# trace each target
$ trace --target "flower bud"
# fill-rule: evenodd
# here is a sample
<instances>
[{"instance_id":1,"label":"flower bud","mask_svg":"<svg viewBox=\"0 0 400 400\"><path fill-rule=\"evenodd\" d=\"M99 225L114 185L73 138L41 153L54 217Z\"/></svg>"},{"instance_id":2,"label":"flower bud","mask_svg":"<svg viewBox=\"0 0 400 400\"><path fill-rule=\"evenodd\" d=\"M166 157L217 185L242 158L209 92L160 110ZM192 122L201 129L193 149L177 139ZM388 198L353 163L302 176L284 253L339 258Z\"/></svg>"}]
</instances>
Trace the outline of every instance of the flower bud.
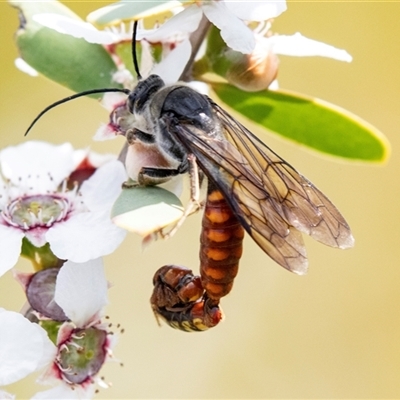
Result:
<instances>
[{"instance_id":1,"label":"flower bud","mask_svg":"<svg viewBox=\"0 0 400 400\"><path fill-rule=\"evenodd\" d=\"M43 316L51 319L55 321L65 321L68 319L61 307L55 302L54 297L57 276L60 268L49 268L33 274L26 288L26 293L28 301L32 308Z\"/></svg>"},{"instance_id":2,"label":"flower bud","mask_svg":"<svg viewBox=\"0 0 400 400\"><path fill-rule=\"evenodd\" d=\"M252 54L244 54L232 51L230 53L237 53L229 56L233 61L227 71L226 78L230 83L242 90L250 92L264 90L268 88L271 83L277 76L279 61L278 57L270 50L261 45L258 44Z\"/></svg>"},{"instance_id":3,"label":"flower bud","mask_svg":"<svg viewBox=\"0 0 400 400\"><path fill-rule=\"evenodd\" d=\"M227 46L220 36L220 32L216 28L212 28L209 35L207 48L205 56L195 65L194 72L200 75L210 71L228 80L229 83L244 91L253 92L267 89L271 83L277 76L279 61L268 41L265 37L259 34L255 35L256 41L256 45L252 53L246 54L233 50Z\"/></svg>"}]
</instances>

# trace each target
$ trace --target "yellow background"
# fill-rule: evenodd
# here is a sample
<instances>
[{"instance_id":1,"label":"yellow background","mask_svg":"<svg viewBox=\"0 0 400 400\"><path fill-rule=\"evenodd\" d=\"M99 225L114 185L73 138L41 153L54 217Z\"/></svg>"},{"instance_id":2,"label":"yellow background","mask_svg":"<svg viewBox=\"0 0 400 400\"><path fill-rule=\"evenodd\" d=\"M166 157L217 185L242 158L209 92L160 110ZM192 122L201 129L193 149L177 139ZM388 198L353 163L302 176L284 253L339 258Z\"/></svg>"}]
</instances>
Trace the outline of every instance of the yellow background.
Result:
<instances>
[{"instance_id":1,"label":"yellow background","mask_svg":"<svg viewBox=\"0 0 400 400\"><path fill-rule=\"evenodd\" d=\"M206 333L190 334L174 331L168 327L158 327L149 306L152 275L160 265L175 263L197 268L200 215L191 218L173 239L165 242L158 242L142 252L139 238L131 233L115 254L105 258L107 276L114 286L109 292L110 302L107 312L115 326L118 322L125 328L114 353L125 364L111 363L102 371L106 381L114 382L112 388L99 391L98 398L400 398L400 277L399 188L400 66L399 29L400 4L396 2L289 2L288 9L272 26L277 33L290 34L299 31L306 36L346 49L355 58L351 64L320 58L281 57L279 76L281 87L316 96L341 106L359 115L382 130L392 143L392 157L386 166L347 164L319 156L271 136L267 143L311 180L330 197L346 217L352 227L356 240L355 249L343 251L331 249L306 238L310 264L309 275L302 277L293 275L274 264L251 240L246 239L241 268L232 292L222 303L226 318L220 326ZM17 53L12 36L18 25L17 13L3 1L0 5L1 34L0 117L0 147L24 142L23 132L35 116L47 105L71 93L44 78L32 78L19 71L12 65ZM62 106L45 116L30 134L30 140L46 140L56 143L71 141L76 148L89 146L101 152L118 152L124 140L97 144L90 140L100 122L107 122L107 113L92 100L80 99ZM25 300L22 291L9 272L0 281L0 306L18 311ZM26 397L46 388L33 384L34 378L5 388ZM100 2L65 2L69 6L83 17L89 12L105 4ZM28 270L29 264L21 261L20 268Z\"/></svg>"}]
</instances>

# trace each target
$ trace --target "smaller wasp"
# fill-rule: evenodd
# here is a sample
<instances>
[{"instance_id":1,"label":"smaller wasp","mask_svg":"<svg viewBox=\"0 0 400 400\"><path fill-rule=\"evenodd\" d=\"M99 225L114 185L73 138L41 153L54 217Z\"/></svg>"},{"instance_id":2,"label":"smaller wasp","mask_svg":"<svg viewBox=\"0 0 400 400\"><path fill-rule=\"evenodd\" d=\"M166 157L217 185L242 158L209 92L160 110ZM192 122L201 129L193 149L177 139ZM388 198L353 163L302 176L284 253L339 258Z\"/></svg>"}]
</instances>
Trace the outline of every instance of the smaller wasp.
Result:
<instances>
[{"instance_id":1,"label":"smaller wasp","mask_svg":"<svg viewBox=\"0 0 400 400\"><path fill-rule=\"evenodd\" d=\"M222 313L219 307L210 300L205 293L199 276L194 276L191 270L184 267L173 265L167 265L160 268L155 274L153 280L154 288L150 302L156 317L161 318L172 327L188 332L201 331L208 329L217 325L222 320Z\"/></svg>"}]
</instances>

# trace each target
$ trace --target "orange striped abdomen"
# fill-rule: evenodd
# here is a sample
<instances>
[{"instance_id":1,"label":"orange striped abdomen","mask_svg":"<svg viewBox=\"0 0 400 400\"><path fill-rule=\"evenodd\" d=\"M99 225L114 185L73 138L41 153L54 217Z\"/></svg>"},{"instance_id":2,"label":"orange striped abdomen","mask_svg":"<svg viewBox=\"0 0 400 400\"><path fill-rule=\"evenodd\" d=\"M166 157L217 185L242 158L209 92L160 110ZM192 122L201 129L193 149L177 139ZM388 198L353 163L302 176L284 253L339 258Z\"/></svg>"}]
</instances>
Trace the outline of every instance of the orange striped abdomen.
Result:
<instances>
[{"instance_id":1,"label":"orange striped abdomen","mask_svg":"<svg viewBox=\"0 0 400 400\"><path fill-rule=\"evenodd\" d=\"M225 200L221 192L210 184L202 223L203 228L200 239L201 244L200 253L200 269L202 284L209 298L217 304L220 298L228 294L232 287L234 278L237 274L238 270L239 261L242 254L242 243L244 235L244 230Z\"/></svg>"}]
</instances>

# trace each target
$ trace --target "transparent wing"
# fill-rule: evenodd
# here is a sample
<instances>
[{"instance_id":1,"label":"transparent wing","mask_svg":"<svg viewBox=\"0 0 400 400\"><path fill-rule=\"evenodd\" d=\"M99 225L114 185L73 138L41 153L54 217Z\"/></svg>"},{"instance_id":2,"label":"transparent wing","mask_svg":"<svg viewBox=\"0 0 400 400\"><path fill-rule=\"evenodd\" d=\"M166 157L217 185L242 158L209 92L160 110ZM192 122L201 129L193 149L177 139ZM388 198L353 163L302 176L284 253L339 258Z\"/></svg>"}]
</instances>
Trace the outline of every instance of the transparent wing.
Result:
<instances>
[{"instance_id":1,"label":"transparent wing","mask_svg":"<svg viewBox=\"0 0 400 400\"><path fill-rule=\"evenodd\" d=\"M194 154L201 169L220 189L248 233L265 252L278 263L284 267L299 274L305 273L307 269L307 259L304 244L300 232L304 232L320 242L333 247L345 248L352 247L354 243L348 224L330 200L309 181L263 143L247 129L216 104L211 103L221 124L224 138L216 138L190 125L177 125L172 127L172 132L186 148L188 152Z\"/></svg>"}]
</instances>

